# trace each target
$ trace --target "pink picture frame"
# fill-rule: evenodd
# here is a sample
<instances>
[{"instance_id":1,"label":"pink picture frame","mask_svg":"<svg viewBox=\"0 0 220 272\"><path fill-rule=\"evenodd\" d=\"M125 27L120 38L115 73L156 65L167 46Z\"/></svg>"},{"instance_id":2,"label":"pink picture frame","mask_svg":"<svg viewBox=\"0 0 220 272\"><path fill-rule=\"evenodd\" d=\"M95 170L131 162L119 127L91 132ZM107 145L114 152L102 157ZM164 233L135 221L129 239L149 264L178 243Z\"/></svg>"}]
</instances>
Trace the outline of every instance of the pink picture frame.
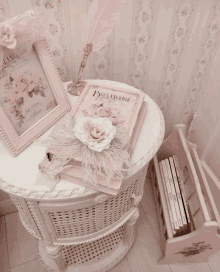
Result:
<instances>
[{"instance_id":1,"label":"pink picture frame","mask_svg":"<svg viewBox=\"0 0 220 272\"><path fill-rule=\"evenodd\" d=\"M71 107L68 97L56 68L54 64L53 59L46 40L41 40L34 43L30 52L25 53L25 45L21 45L12 50L5 48L3 66L0 72L0 139L11 154L12 156L16 157L25 149L45 132L69 111Z\"/></svg>"}]
</instances>

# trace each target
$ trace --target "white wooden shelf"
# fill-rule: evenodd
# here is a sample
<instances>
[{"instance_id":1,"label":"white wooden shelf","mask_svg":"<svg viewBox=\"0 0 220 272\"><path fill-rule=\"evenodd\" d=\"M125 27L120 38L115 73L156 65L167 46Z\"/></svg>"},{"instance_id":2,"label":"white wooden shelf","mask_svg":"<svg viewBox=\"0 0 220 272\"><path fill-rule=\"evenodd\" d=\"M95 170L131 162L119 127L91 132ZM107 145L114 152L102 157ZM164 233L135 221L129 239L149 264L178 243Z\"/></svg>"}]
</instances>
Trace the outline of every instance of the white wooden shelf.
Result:
<instances>
[{"instance_id":1,"label":"white wooden shelf","mask_svg":"<svg viewBox=\"0 0 220 272\"><path fill-rule=\"evenodd\" d=\"M168 138L166 138L154 158L150 165L151 171L151 178L158 215L158 219L161 232L161 238L164 254L157 264L183 263L188 262L207 262L209 256L210 256L220 249L220 237L219 233L220 219L217 207L202 167L201 162L197 153L197 145L190 142L185 138L186 133L185 129L185 125L177 124ZM173 237L170 219L162 181L158 163L163 160L168 158L176 154L184 183L184 187L191 217L192 225L191 232L187 234L177 237Z\"/></svg>"}]
</instances>

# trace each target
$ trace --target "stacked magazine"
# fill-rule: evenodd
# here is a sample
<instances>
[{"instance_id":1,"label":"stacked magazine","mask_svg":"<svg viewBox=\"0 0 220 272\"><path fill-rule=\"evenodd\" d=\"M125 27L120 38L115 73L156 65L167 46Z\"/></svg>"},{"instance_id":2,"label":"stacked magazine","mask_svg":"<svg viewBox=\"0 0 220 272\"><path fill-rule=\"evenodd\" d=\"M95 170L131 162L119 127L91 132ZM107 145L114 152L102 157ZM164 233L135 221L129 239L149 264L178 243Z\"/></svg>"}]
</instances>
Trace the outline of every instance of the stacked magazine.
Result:
<instances>
[{"instance_id":1,"label":"stacked magazine","mask_svg":"<svg viewBox=\"0 0 220 272\"><path fill-rule=\"evenodd\" d=\"M190 211L184 189L183 181L181 177L180 169L178 163L176 155L175 155L159 162L159 166L166 199L168 210L170 220L173 234L173 237L177 237L191 232L191 222Z\"/></svg>"},{"instance_id":2,"label":"stacked magazine","mask_svg":"<svg viewBox=\"0 0 220 272\"><path fill-rule=\"evenodd\" d=\"M147 109L147 103L144 101L145 95L142 91L126 89L127 88L117 88L106 85L101 85L93 83L88 83L79 97L72 110L71 115L74 119L83 114L84 115L94 117L108 117L112 122L112 124L116 126L121 125L127 128L130 141L130 148L133 150L145 117ZM110 183L106 182L105 178L101 177L97 177L97 181L96 184L89 182L83 180L82 162L82 158L79 157L74 159L70 167L64 170L60 174L60 178L85 186L89 187L96 190L115 195L117 195L120 189L123 180L112 179ZM123 165L120 166L122 169Z\"/></svg>"}]
</instances>

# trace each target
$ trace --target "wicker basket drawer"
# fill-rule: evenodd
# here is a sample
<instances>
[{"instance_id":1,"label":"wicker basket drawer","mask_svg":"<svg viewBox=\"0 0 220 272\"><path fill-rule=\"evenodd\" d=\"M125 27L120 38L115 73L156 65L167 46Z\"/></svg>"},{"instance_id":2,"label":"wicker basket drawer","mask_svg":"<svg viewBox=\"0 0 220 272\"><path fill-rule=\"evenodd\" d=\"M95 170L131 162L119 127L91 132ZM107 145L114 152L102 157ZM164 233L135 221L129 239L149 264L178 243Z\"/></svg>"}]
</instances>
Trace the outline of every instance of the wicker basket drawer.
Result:
<instances>
[{"instance_id":1,"label":"wicker basket drawer","mask_svg":"<svg viewBox=\"0 0 220 272\"><path fill-rule=\"evenodd\" d=\"M134 197L136 193L136 190L139 179L136 179L127 189L121 192L116 196L108 196L107 199L96 204L86 206L82 204L82 208L79 208L79 201L75 206L74 202L61 203L60 206L55 207L49 203L39 203L39 207L46 224L48 230L52 238L53 242L62 244L67 242L78 243L83 241L87 241L94 238L94 234L99 236L108 231L115 229L114 225L118 227L127 221L128 218L134 207Z\"/></svg>"}]
</instances>

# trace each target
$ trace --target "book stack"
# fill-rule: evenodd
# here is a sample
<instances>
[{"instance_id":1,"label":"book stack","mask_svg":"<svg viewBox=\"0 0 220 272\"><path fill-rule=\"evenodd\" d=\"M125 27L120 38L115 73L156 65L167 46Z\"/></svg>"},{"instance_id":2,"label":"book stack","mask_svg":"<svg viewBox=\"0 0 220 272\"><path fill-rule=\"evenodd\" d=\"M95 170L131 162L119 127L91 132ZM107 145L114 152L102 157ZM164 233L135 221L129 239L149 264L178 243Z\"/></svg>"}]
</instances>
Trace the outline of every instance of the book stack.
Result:
<instances>
[{"instance_id":1,"label":"book stack","mask_svg":"<svg viewBox=\"0 0 220 272\"><path fill-rule=\"evenodd\" d=\"M173 234L173 237L178 237L190 233L192 230L192 223L189 206L187 200L182 179L181 174L176 155L173 156L159 162L159 166L166 199L168 210L170 220Z\"/></svg>"},{"instance_id":2,"label":"book stack","mask_svg":"<svg viewBox=\"0 0 220 272\"><path fill-rule=\"evenodd\" d=\"M112 86L91 83L87 83L86 86L75 104L70 114L73 119L75 119L79 116L99 117L105 117L109 118L114 126L123 126L127 129L130 142L131 155L135 145L143 122L147 111L147 103L144 101L145 95L142 91L111 87ZM83 178L82 164L83 158L79 155L78 157L74 157L74 160L70 163L69 167L63 170L59 175L60 179L62 179L103 192L115 195L117 195L122 185L122 180L112 179L110 183L106 181L105 177L101 176L97 176L96 183L85 181ZM124 168L120 165L115 161L119 168L118 169Z\"/></svg>"}]
</instances>

